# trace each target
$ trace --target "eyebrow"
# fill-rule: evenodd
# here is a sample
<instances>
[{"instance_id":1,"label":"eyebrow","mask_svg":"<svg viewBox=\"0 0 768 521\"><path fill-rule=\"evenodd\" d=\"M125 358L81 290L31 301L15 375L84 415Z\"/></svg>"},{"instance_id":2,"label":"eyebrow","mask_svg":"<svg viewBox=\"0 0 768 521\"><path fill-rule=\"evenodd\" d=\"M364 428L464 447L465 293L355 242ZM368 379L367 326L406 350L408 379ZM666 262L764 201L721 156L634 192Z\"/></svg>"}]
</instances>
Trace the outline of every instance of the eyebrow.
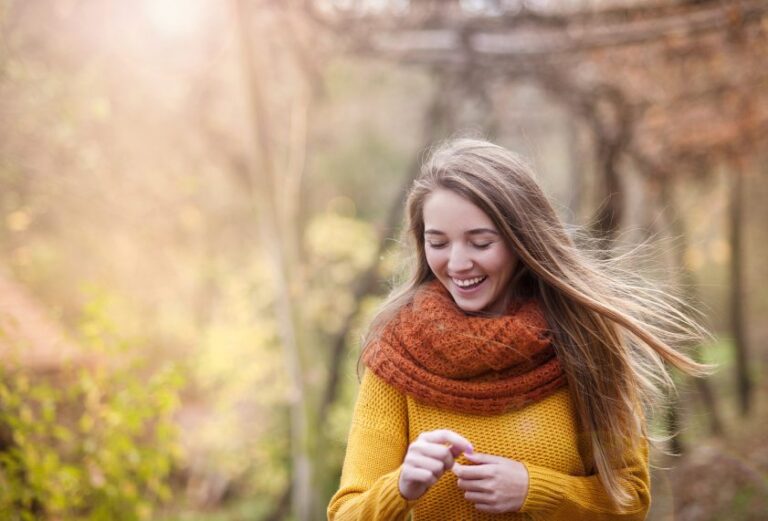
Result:
<instances>
[{"instance_id":1,"label":"eyebrow","mask_svg":"<svg viewBox=\"0 0 768 521\"><path fill-rule=\"evenodd\" d=\"M492 234L497 236L500 234L495 230L487 228L478 228L472 229L467 231L466 234L471 235L488 234ZM426 235L445 235L445 233L441 231L433 229L428 229L423 233Z\"/></svg>"}]
</instances>

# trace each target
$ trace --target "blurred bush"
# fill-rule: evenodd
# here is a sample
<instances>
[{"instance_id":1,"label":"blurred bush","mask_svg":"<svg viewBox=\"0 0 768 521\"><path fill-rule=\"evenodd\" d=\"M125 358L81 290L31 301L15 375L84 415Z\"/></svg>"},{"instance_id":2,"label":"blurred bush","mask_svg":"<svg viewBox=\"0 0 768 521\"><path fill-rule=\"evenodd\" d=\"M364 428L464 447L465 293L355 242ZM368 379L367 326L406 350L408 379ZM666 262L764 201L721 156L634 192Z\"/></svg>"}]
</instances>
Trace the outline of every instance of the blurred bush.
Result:
<instances>
[{"instance_id":1,"label":"blurred bush","mask_svg":"<svg viewBox=\"0 0 768 521\"><path fill-rule=\"evenodd\" d=\"M177 428L172 420L179 403L179 391L183 382L178 370L170 366L147 374L142 360L132 357L124 342L112 336L99 314L100 305L94 304L84 313L83 330L91 332L84 339L99 345L94 352L106 349L121 351L118 364L101 364L98 355L90 365L77 367L72 365L55 372L42 374L25 367L3 367L0 371L0 518L8 521L41 519L72 520L137 520L150 518L156 505L169 500L171 496L168 479L175 462L180 457Z\"/></svg>"}]
</instances>

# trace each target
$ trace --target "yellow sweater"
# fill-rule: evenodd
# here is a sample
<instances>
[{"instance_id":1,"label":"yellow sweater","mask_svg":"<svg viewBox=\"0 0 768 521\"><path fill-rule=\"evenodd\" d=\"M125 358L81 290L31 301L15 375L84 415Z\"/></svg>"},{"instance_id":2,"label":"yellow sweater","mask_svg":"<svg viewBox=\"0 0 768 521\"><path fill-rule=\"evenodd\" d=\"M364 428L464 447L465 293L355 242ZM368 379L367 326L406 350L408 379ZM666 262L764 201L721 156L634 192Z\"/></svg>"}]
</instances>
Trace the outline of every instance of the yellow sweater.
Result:
<instances>
[{"instance_id":1,"label":"yellow sweater","mask_svg":"<svg viewBox=\"0 0 768 521\"><path fill-rule=\"evenodd\" d=\"M487 520L492 521L533 519L540 520L641 520L645 518L650 502L647 447L625 455L625 466L622 470L627 489L634 497L632 505L623 509L613 506L596 475L586 476L580 450L574 412L567 387L523 409L489 417L455 413L419 403L390 386L370 371L365 371L356 404L339 489L328 506L328 520L404 521L411 512L413 521ZM420 433L436 429L450 429L467 438L478 452L498 455L523 462L528 469L530 482L526 500L518 513L490 514L477 511L456 484L456 476L449 471L419 499L410 502L400 495L398 487L399 472L408 446Z\"/></svg>"}]
</instances>

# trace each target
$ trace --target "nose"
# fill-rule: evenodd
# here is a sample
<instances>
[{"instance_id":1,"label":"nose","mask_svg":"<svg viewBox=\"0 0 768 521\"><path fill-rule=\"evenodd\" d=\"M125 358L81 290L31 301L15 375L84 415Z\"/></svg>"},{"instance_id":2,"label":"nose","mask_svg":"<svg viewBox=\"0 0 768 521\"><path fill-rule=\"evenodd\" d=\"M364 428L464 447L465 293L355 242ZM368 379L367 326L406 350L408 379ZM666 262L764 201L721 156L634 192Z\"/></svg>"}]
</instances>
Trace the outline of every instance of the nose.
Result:
<instances>
[{"instance_id":1,"label":"nose","mask_svg":"<svg viewBox=\"0 0 768 521\"><path fill-rule=\"evenodd\" d=\"M451 249L447 267L449 272L460 272L470 270L473 266L473 262L463 247L456 246Z\"/></svg>"}]
</instances>

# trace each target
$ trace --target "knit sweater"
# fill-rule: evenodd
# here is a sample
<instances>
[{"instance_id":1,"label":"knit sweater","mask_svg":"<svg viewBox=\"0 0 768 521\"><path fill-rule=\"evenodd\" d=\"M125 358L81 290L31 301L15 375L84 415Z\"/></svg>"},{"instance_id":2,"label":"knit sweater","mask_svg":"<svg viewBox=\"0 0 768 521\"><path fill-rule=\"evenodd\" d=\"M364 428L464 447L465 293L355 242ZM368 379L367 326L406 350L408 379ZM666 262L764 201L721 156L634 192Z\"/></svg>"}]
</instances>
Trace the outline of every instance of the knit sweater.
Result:
<instances>
[{"instance_id":1,"label":"knit sweater","mask_svg":"<svg viewBox=\"0 0 768 521\"><path fill-rule=\"evenodd\" d=\"M492 416L482 416L450 411L421 403L395 389L370 371L366 371L361 384L352 422L339 489L328 506L328 520L398 521L407 519L411 513L413 521L506 520L641 520L645 518L650 502L647 446L625 454L621 472L626 488L633 498L632 504L621 509L613 505L596 475L586 475L582 455L587 451L580 438L568 388L562 388L546 398L520 409ZM399 494L398 483L400 470L408 446L421 432L448 428L470 440L476 452L487 453L521 461L530 473L527 497L518 513L490 514L477 511L456 484L457 477L449 470L420 498L409 502Z\"/></svg>"}]
</instances>

